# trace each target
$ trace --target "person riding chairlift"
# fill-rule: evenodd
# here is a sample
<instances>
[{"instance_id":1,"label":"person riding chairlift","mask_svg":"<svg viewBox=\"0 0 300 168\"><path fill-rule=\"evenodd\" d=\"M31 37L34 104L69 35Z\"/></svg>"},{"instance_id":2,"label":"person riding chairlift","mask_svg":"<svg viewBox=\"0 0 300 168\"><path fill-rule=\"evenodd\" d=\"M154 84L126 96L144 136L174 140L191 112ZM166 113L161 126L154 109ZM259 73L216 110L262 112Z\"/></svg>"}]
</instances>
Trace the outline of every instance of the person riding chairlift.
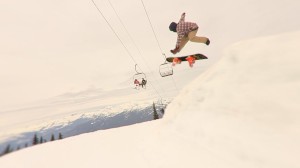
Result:
<instances>
[{"instance_id":1,"label":"person riding chairlift","mask_svg":"<svg viewBox=\"0 0 300 168\"><path fill-rule=\"evenodd\" d=\"M135 88L137 88L140 84L140 82L136 79L134 80Z\"/></svg>"},{"instance_id":2,"label":"person riding chairlift","mask_svg":"<svg viewBox=\"0 0 300 168\"><path fill-rule=\"evenodd\" d=\"M147 82L143 77L142 79L142 83L141 84L144 89L144 85L146 88L146 82Z\"/></svg>"}]
</instances>

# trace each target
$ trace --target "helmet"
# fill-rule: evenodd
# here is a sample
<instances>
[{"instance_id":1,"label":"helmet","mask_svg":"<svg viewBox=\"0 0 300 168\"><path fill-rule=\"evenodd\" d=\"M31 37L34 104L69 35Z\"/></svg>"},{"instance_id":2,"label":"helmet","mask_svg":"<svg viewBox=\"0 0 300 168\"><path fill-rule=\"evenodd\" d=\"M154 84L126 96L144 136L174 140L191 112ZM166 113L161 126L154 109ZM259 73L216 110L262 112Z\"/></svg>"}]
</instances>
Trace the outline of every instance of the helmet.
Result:
<instances>
[{"instance_id":1,"label":"helmet","mask_svg":"<svg viewBox=\"0 0 300 168\"><path fill-rule=\"evenodd\" d=\"M173 22L169 25L169 27L170 31L177 32L176 27L177 29L177 23Z\"/></svg>"}]
</instances>

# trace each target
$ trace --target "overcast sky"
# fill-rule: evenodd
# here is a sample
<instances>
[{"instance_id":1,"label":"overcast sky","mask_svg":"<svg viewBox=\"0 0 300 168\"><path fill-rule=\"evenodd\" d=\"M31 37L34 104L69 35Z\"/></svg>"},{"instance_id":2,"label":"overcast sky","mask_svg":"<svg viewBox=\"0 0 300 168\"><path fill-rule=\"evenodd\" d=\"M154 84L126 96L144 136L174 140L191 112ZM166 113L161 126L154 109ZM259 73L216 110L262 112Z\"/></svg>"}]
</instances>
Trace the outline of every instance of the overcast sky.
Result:
<instances>
[{"instance_id":1,"label":"overcast sky","mask_svg":"<svg viewBox=\"0 0 300 168\"><path fill-rule=\"evenodd\" d=\"M25 0L12 0L10 1L0 1L0 100L0 108L17 104L30 102L68 92L94 87L100 88L104 85L119 83L129 78L135 73L134 68L136 62L144 72L154 71L158 74L158 66L164 62L162 54L155 39L140 0L110 0L140 50L137 50L121 25L107 0L95 0L99 8L116 32L130 53L129 55L90 0ZM169 50L175 48L176 35L167 29L171 21L178 21L182 12L186 12L186 20L196 22L200 28L197 35L210 37L212 44L208 47L204 45L192 43L188 44L179 55L183 55L198 52L208 55L209 59L207 64L213 64L222 54L222 50L227 46L237 41L249 38L296 30L300 29L299 18L299 0L288 0L283 2L279 0L268 0L260 1L261 5L257 6L257 0L228 0L219 5L220 1L190 0L186 1L176 0L153 1L143 0L149 15L162 50L167 56L171 56Z\"/></svg>"}]
</instances>

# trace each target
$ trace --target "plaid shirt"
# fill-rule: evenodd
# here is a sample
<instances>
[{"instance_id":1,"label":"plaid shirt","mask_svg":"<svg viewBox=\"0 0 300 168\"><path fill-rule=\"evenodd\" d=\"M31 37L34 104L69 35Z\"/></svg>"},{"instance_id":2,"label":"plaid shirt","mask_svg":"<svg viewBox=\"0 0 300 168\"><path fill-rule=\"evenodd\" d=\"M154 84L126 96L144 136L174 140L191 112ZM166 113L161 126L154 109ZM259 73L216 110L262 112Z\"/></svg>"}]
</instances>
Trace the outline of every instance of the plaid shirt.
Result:
<instances>
[{"instance_id":1,"label":"plaid shirt","mask_svg":"<svg viewBox=\"0 0 300 168\"><path fill-rule=\"evenodd\" d=\"M193 31L197 29L198 29L198 25L195 23L189 22L185 22L185 13L183 13L179 22L177 25L177 28L176 28L178 36L177 39L176 47L179 47L179 45L184 37L187 37L189 32Z\"/></svg>"}]
</instances>

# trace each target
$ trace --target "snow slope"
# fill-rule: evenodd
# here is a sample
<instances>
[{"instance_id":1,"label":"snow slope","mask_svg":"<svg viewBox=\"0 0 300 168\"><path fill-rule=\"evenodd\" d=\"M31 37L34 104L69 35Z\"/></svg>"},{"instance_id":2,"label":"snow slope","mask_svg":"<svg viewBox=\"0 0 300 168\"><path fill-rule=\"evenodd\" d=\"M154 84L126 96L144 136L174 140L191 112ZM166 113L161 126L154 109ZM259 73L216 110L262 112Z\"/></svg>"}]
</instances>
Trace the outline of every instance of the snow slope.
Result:
<instances>
[{"instance_id":1,"label":"snow slope","mask_svg":"<svg viewBox=\"0 0 300 168\"><path fill-rule=\"evenodd\" d=\"M299 105L300 81L299 55L300 31L273 36L258 38L238 43L227 49L221 60L214 66L201 75L185 88L181 92L169 106L163 119L136 125L86 134L25 149L0 158L0 167L4 168L71 167L143 167L166 167L179 168L183 167L236 168L251 168L255 167L272 168L300 168L299 158L300 154L300 109Z\"/></svg>"},{"instance_id":2,"label":"snow slope","mask_svg":"<svg viewBox=\"0 0 300 168\"><path fill-rule=\"evenodd\" d=\"M43 128L57 127L57 123L62 125L73 124L78 121L86 120L86 113L101 116L103 112L121 113L125 111L124 118L129 110L145 100L151 102L175 96L188 83L200 74L221 57L223 49L234 42L250 38L298 30L300 29L300 23L298 17L300 1L296 0L275 1L271 0L228 0L221 3L217 0L208 1L200 0L190 0L185 2L172 0L144 2L162 48L166 55L171 56L169 50L175 47L176 35L168 30L169 22L178 20L182 12L187 12L186 20L196 22L199 26L198 35L208 36L212 42L209 47L190 42L179 55L183 55L198 52L206 54L210 59L196 63L192 69L184 65L175 67L173 77L161 78L158 72L158 67L163 61L162 57L142 6L139 0L129 2L125 1L111 0L126 26L142 53L139 54L130 41L107 1L95 0L98 5L130 51L137 63L146 74L150 84L146 91L139 93L131 89L134 64L103 18L99 14L91 1L80 0L75 2L70 0L50 1L26 0L28 1L6 1L0 2L0 47L0 57L0 152L3 140L23 133L39 131ZM82 120L73 116L83 116ZM86 123L94 123L93 118ZM161 13L161 6L164 10L164 14Z\"/></svg>"}]
</instances>

